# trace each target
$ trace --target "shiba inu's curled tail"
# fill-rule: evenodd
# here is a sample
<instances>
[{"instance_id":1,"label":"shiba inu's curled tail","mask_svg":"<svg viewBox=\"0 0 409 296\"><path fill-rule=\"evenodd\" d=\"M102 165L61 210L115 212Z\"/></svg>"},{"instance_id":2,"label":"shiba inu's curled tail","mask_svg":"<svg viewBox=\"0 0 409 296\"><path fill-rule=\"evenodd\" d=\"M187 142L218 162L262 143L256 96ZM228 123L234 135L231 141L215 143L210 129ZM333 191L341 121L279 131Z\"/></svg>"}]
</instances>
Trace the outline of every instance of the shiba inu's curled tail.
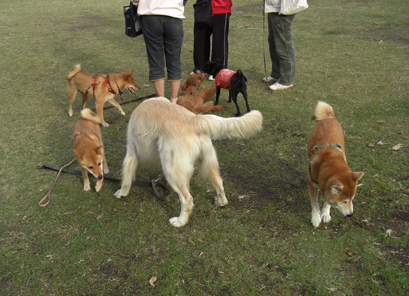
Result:
<instances>
[{"instance_id":1,"label":"shiba inu's curled tail","mask_svg":"<svg viewBox=\"0 0 409 296\"><path fill-rule=\"evenodd\" d=\"M101 124L102 122L102 121L98 114L95 114L92 110L88 108L83 108L85 109L81 110L80 115L81 119L87 120L91 121L96 124Z\"/></svg>"},{"instance_id":2,"label":"shiba inu's curled tail","mask_svg":"<svg viewBox=\"0 0 409 296\"><path fill-rule=\"evenodd\" d=\"M248 138L256 132L262 129L262 122L263 118L261 112L254 110L240 117L225 118L214 115L197 115L194 120L197 128L197 132L205 133L209 135L212 139L233 138Z\"/></svg>"},{"instance_id":3,"label":"shiba inu's curled tail","mask_svg":"<svg viewBox=\"0 0 409 296\"><path fill-rule=\"evenodd\" d=\"M71 70L67 77L67 80L71 80L77 73L81 72L81 68L80 64L76 64L78 65L74 65Z\"/></svg>"},{"instance_id":4,"label":"shiba inu's curled tail","mask_svg":"<svg viewBox=\"0 0 409 296\"><path fill-rule=\"evenodd\" d=\"M314 114L311 118L311 120L315 120L320 121L320 120L332 118L335 119L335 117L333 109L330 105L322 101L318 101Z\"/></svg>"}]
</instances>

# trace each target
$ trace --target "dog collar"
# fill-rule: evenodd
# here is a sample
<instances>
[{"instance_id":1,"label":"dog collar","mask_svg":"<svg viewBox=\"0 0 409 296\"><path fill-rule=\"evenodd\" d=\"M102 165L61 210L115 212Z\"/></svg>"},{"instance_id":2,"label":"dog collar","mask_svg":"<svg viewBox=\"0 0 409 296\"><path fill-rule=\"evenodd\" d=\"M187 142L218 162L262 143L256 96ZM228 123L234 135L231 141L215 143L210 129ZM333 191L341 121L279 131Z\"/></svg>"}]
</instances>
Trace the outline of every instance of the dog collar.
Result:
<instances>
[{"instance_id":1,"label":"dog collar","mask_svg":"<svg viewBox=\"0 0 409 296\"><path fill-rule=\"evenodd\" d=\"M341 145L337 144L326 144L328 145L318 146L314 146L311 150L312 153L318 149L321 148L323 148L331 146L339 151L343 154L345 153L341 150Z\"/></svg>"}]
</instances>

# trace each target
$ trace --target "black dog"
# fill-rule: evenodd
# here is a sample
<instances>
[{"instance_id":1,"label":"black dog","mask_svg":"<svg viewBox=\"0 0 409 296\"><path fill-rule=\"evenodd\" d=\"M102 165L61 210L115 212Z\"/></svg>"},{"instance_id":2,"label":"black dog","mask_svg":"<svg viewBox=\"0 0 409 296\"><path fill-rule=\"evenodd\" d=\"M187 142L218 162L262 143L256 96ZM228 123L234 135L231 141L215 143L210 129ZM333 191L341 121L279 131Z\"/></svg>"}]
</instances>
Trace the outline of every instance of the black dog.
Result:
<instances>
[{"instance_id":1,"label":"black dog","mask_svg":"<svg viewBox=\"0 0 409 296\"><path fill-rule=\"evenodd\" d=\"M233 100L236 106L237 110L236 117L241 115L239 107L237 103L237 97L238 93L242 93L246 103L247 112L250 112L250 109L247 98L247 84L246 86L247 78L243 74L239 68L236 72L224 68L220 63L211 61L205 64L201 71L209 75L214 75L217 88L216 93L216 100L214 105L217 105L218 103L221 88L229 89L229 97L228 104Z\"/></svg>"}]
</instances>

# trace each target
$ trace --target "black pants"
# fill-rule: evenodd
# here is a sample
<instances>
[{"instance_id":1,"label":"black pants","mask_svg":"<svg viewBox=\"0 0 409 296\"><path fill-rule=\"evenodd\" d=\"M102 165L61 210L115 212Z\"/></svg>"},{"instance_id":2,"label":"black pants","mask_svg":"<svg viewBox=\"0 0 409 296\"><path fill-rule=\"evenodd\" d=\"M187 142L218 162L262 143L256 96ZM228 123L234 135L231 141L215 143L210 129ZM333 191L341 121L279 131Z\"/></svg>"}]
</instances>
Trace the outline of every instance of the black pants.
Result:
<instances>
[{"instance_id":1,"label":"black pants","mask_svg":"<svg viewBox=\"0 0 409 296\"><path fill-rule=\"evenodd\" d=\"M213 16L213 25L210 27L201 27L194 24L194 47L193 51L194 67L194 71L202 69L205 64L209 61L210 55L210 47L211 49L211 61L221 60L220 61L226 69L227 68L228 60L228 43L229 23L230 13L225 14L217 14ZM212 43L210 40L212 35Z\"/></svg>"}]
</instances>

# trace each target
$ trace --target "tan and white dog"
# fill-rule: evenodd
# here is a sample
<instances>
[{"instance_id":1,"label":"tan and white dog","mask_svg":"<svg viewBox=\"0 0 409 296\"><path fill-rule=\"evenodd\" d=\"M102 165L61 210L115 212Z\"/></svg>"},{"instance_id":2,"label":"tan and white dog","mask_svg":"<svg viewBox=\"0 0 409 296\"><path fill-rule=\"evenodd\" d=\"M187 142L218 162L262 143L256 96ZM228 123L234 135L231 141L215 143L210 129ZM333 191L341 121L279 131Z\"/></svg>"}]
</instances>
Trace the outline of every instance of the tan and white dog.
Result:
<instances>
[{"instance_id":1,"label":"tan and white dog","mask_svg":"<svg viewBox=\"0 0 409 296\"><path fill-rule=\"evenodd\" d=\"M90 182L88 176L88 171L96 178L96 192L99 192L103 184L103 175L109 173L109 171L105 156L100 125L102 121L100 117L87 108L81 110L80 116L81 118L75 125L73 135L73 148L77 161L80 166L84 181L84 191L90 191Z\"/></svg>"},{"instance_id":2,"label":"tan and white dog","mask_svg":"<svg viewBox=\"0 0 409 296\"><path fill-rule=\"evenodd\" d=\"M121 94L126 89L132 94L136 94L135 91L139 89L133 77L134 73L129 70L125 72L117 74L110 74L106 75L102 74L94 74L82 71L81 70L81 66L78 64L73 66L67 77L68 82L67 86L67 90L69 101L69 105L68 112L69 116L73 116L72 104L78 91L83 94L96 100L96 110L102 121L102 126L109 126L109 124L104 121L103 112L103 104L108 101L112 105L120 111L121 115L125 115L120 105L113 99L116 94Z\"/></svg>"},{"instance_id":3,"label":"tan and white dog","mask_svg":"<svg viewBox=\"0 0 409 296\"><path fill-rule=\"evenodd\" d=\"M212 139L229 138L247 138L262 128L262 114L258 111L252 111L241 117L235 118L224 118L214 115L196 115L182 106L170 103L168 99L161 97L149 99L143 102L133 111L128 125L127 136L127 151L123 163L121 189L115 193L116 198L120 198L128 195L138 164L161 166L166 179L174 191L178 194L181 205L180 216L172 218L168 221L175 227L180 227L186 224L193 208L193 199L189 191L189 182L195 168L195 164L198 164L200 176L210 178L211 182L217 193L215 202L217 206L225 206L228 202L225 195L222 178L220 177L219 166L215 150L212 144Z\"/></svg>"},{"instance_id":4,"label":"tan and white dog","mask_svg":"<svg viewBox=\"0 0 409 296\"><path fill-rule=\"evenodd\" d=\"M307 171L307 181L312 210L312 223L314 227L318 227L322 220L325 224L331 220L330 211L331 207L337 208L340 213L345 216L351 216L353 213L353 200L356 194L357 186L357 181L365 174L362 172L352 172L349 167L346 160L344 138L341 126L335 117L332 107L327 103L320 101L317 105L311 120L316 120L308 145L308 151L309 163ZM321 213L319 209L318 196L320 190L323 193L324 203Z\"/></svg>"}]
</instances>

